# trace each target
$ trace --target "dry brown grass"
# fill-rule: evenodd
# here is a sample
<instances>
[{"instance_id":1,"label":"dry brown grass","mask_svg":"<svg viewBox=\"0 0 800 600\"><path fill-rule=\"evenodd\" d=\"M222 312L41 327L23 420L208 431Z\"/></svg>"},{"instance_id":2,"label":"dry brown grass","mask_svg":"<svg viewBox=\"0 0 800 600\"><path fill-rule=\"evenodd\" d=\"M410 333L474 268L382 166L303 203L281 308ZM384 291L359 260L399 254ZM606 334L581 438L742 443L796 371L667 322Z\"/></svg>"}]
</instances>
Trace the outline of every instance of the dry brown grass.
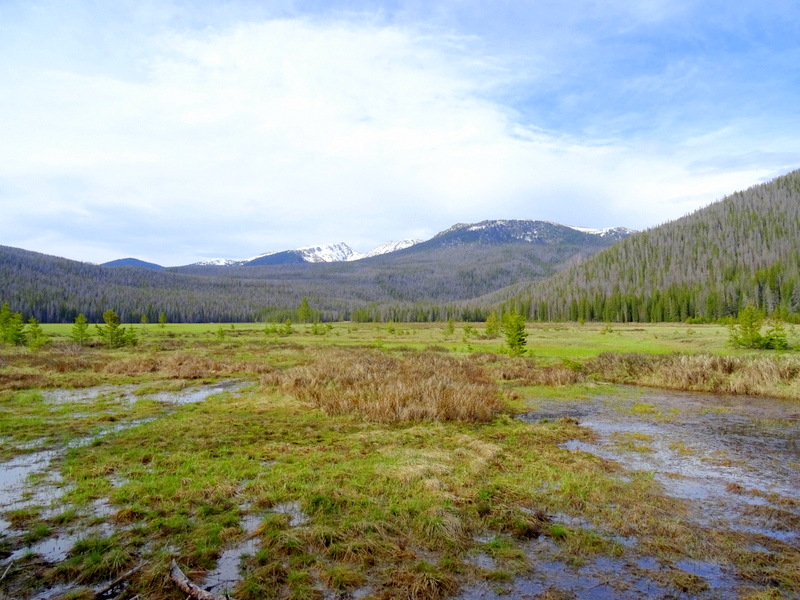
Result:
<instances>
[{"instance_id":1,"label":"dry brown grass","mask_svg":"<svg viewBox=\"0 0 800 600\"><path fill-rule=\"evenodd\" d=\"M459 587L454 577L448 573L426 562L420 562L412 567L400 568L393 572L387 586L378 597L382 600L435 600L443 598L456 592Z\"/></svg>"},{"instance_id":2,"label":"dry brown grass","mask_svg":"<svg viewBox=\"0 0 800 600\"><path fill-rule=\"evenodd\" d=\"M586 376L581 372L574 370L562 365L538 366L533 360L522 358L501 358L490 354L495 360L485 359L480 361L496 379L515 382L513 384L531 386L535 385L556 386L572 385L586 380ZM476 359L471 359L476 363Z\"/></svg>"},{"instance_id":3,"label":"dry brown grass","mask_svg":"<svg viewBox=\"0 0 800 600\"><path fill-rule=\"evenodd\" d=\"M505 408L497 386L484 368L468 359L427 352L411 354L401 358L374 350L359 349L355 350L332 349L317 356L317 360L309 365L294 367L279 373L272 373L262 377L262 383L277 386L284 391L312 404L330 414L358 413L369 420L383 422L407 422L461 420L466 421L489 421Z\"/></svg>"},{"instance_id":4,"label":"dry brown grass","mask_svg":"<svg viewBox=\"0 0 800 600\"><path fill-rule=\"evenodd\" d=\"M742 356L738 357L707 355L686 355L680 354L658 355L631 353L605 353L585 363L585 371L593 373L601 379L619 383L627 383L681 390L780 397L795 399L800 398L800 359L793 356Z\"/></svg>"}]
</instances>

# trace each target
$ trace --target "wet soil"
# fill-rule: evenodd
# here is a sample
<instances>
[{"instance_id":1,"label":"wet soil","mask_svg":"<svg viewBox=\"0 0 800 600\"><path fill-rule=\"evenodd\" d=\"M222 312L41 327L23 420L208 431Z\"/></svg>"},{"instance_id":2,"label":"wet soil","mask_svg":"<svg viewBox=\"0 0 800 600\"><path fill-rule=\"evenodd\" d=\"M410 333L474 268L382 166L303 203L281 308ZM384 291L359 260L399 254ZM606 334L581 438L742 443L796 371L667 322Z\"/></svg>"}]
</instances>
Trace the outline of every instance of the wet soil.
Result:
<instances>
[{"instance_id":1,"label":"wet soil","mask_svg":"<svg viewBox=\"0 0 800 600\"><path fill-rule=\"evenodd\" d=\"M58 447L51 447L30 452L30 448L18 448L22 453L0 465L0 572L13 570L14 563L34 560L37 565L54 564L66 559L75 542L90 536L108 537L118 529L104 519L114 512L105 500L99 500L86 507L79 508L69 523L51 528L38 539L32 540L27 529L29 522L51 519L70 509L60 501L67 490L59 471L60 461L70 449L90 444L103 437L141 425L155 418L121 421L87 436ZM248 384L241 380L228 380L208 385L195 386L176 392L137 393L136 385L112 386L106 385L80 390L49 390L41 392L45 402L57 404L72 403L87 404L112 395L117 401L132 403L141 398L147 398L166 404L166 409L162 416L171 413L171 407L203 401L212 395L225 392L236 393ZM41 589L24 591L28 598L54 598L70 590L72 586L59 585L53 588L44 580ZM0 583L0 599L3 587ZM27 515L20 519L20 513Z\"/></svg>"},{"instance_id":2,"label":"wet soil","mask_svg":"<svg viewBox=\"0 0 800 600\"><path fill-rule=\"evenodd\" d=\"M754 550L768 553L772 542L800 551L800 404L772 399L628 389L619 394L576 400L531 400L532 411L520 417L530 423L572 417L598 434L594 443L572 440L562 446L574 452L585 452L619 463L627 472L644 471L660 483L666 495L684 500L689 508L689 518L704 528L752 534ZM749 591L766 589L745 580L730 566L695 560L662 561L638 553L636 539L624 539L625 552L621 558L600 558L578 567L554 560L557 550L551 540L533 541L526 550L532 565L532 573L507 585L481 584L468 589L460 596L461 600L504 598L574 598L582 600L630 600L646 598L708 599L741 597ZM574 526L592 527L568 515L555 515L554 522ZM781 598L800 598L800 590L783 590Z\"/></svg>"},{"instance_id":3,"label":"wet soil","mask_svg":"<svg viewBox=\"0 0 800 600\"><path fill-rule=\"evenodd\" d=\"M643 470L661 485L665 494L684 500L689 508L689 518L702 527L751 534L754 551L770 553L773 542L800 551L800 404L776 400L629 389L618 392L588 399L530 400L531 411L519 417L530 423L569 417L596 432L595 443L572 440L562 446L570 452L586 452L621 464L623 478ZM636 538L618 538L624 550L621 556L589 559L578 565L565 562L558 546L549 537L530 541L524 549L531 563L531 574L508 581L479 583L461 591L460 600L515 598L571 598L583 600L696 599L705 600L742 597L746 592L769 589L745 580L729 565L686 559L668 561L639 553ZM77 518L34 541L25 541L25 528L16 524L11 512L33 510L37 519L48 519L67 509L59 502L65 490L57 466L68 449L143 423L143 421L122 422L63 447L26 452L0 465L0 537L4 550L0 557L0 572L24 563L34 555L38 564L55 564L65 559L76 541L91 534L106 536L115 530L105 519L114 509L102 501L81 509ZM214 568L201 583L205 588L218 593L233 589L240 579L239 567L243 557L257 552L259 525L266 513L242 507L242 535L223 552ZM48 392L48 402L89 402L103 394L116 393L132 400L145 396L173 405L202 401L212 394L238 391L246 384L237 380L172 392L160 392L141 397L134 388L84 390L86 397L74 390ZM287 513L292 527L302 527L307 519L296 502L272 507L271 512ZM73 589L62 585L52 588L43 580L39 590L25 590L26 598L52 598ZM576 516L559 514L553 516L553 523L589 529L593 526ZM488 554L479 554L471 562L485 570L503 569ZM800 599L800 590L783 590L778 597ZM372 593L368 586L351 594L358 597Z\"/></svg>"}]
</instances>

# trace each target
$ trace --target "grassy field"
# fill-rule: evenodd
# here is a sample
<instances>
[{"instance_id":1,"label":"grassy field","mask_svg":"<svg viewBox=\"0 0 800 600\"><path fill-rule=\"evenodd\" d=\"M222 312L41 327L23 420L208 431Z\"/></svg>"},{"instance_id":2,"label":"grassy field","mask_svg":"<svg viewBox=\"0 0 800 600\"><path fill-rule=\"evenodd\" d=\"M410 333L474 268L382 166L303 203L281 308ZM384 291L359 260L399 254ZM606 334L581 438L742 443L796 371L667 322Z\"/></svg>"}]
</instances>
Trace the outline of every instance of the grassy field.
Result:
<instances>
[{"instance_id":1,"label":"grassy field","mask_svg":"<svg viewBox=\"0 0 800 600\"><path fill-rule=\"evenodd\" d=\"M144 344L178 338L184 340L217 340L222 330L223 340L230 342L291 340L310 345L353 345L366 344L388 347L406 346L421 349L434 345L444 347L453 352L502 351L503 337L485 337L483 323L457 323L450 334L445 323L382 324L364 323L336 323L319 325L315 335L313 325L294 324L290 336L264 332L282 325L223 323L218 324L167 324L162 327L155 324L131 324ZM665 353L676 352L734 354L743 352L732 348L728 344L729 333L727 327L715 325L649 324L555 323L529 323L527 327L528 339L528 355L535 358L563 358L576 359L589 358L604 352L632 352ZM43 324L44 331L56 341L69 339L72 326L68 324ZM789 333L790 341L797 345L800 337L793 329Z\"/></svg>"},{"instance_id":2,"label":"grassy field","mask_svg":"<svg viewBox=\"0 0 800 600\"><path fill-rule=\"evenodd\" d=\"M54 507L37 503L2 515L12 526L0 543L0 557L59 532L87 530L64 559L52 564L31 551L11 561L0 587L13 597L28 598L43 581L73 586L63 597L94 598L93 587L145 561L145 566L129 579L123 598L185 598L166 577L173 558L196 581L213 568L222 552L254 536L257 548L245 555L234 598L324 598L337 593L376 598L436 599L451 596L470 582L485 582L499 590L532 567L525 545L536 537L553 541L554 558L572 564L635 553L673 565L686 558L731 565L754 583L741 598L788 598L800 590L800 555L790 547L775 546L768 554L745 545L743 536L686 522L684 502L666 496L647 472L624 476L614 463L559 447L568 440L592 440L593 432L569 418L530 424L514 418L535 398L579 397L613 389L606 382L639 383L661 387L738 391L800 399L794 356L744 353L727 347L728 330L719 326L530 324L526 358L503 355L502 337L486 337L480 324L409 324L341 324L295 325L288 335L263 324L137 325L138 346L114 350L69 344L70 325L43 325L52 342L40 350L0 347L0 435L3 461L38 451L64 449L53 467L61 474L63 496ZM241 394L220 393L201 403L174 406L153 396L229 378L240 378L247 386ZM42 390L106 385L132 385L132 399L110 391L88 402L47 402ZM704 589L698 578L676 567L665 570L664 585L682 594ZM111 506L108 516L92 515L91 506L100 501ZM552 517L566 514L584 525L565 524ZM633 550L623 541L634 534L639 542ZM643 441L624 438L620 441L637 448ZM111 526L96 534L91 528L101 522ZM258 521L251 531L242 524L250 517Z\"/></svg>"}]
</instances>

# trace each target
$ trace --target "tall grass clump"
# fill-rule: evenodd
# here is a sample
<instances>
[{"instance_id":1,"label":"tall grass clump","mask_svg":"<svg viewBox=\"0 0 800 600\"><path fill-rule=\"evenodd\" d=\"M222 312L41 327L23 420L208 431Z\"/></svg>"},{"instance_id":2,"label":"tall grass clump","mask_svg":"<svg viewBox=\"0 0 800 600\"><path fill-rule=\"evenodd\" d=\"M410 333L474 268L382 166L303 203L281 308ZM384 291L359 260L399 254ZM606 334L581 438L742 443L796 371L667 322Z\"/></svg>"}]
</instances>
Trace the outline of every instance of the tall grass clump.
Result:
<instances>
[{"instance_id":1,"label":"tall grass clump","mask_svg":"<svg viewBox=\"0 0 800 600\"><path fill-rule=\"evenodd\" d=\"M312 404L330 415L356 413L370 420L380 422L448 421L453 420L481 422L489 421L505 408L497 385L487 374L484 368L473 361L429 352L409 354L403 357L390 356L379 351L360 349L328 351L320 355L313 364L291 368L281 373L271 373L261 378L263 383L278 385L282 390Z\"/></svg>"},{"instance_id":2,"label":"tall grass clump","mask_svg":"<svg viewBox=\"0 0 800 600\"><path fill-rule=\"evenodd\" d=\"M604 353L585 363L584 370L593 373L599 378L607 381L681 390L779 397L800 400L800 359L792 356L745 356L735 357L704 354L692 355L679 354L659 355L632 353Z\"/></svg>"}]
</instances>

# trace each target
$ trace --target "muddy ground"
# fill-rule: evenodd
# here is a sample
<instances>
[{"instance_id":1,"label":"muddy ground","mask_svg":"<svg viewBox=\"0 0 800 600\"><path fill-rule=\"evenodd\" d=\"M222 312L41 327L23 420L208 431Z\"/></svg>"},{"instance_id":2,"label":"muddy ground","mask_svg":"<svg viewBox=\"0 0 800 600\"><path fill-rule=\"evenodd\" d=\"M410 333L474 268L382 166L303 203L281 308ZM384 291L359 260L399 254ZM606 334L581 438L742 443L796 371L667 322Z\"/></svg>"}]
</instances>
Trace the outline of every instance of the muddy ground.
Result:
<instances>
[{"instance_id":1,"label":"muddy ground","mask_svg":"<svg viewBox=\"0 0 800 600\"><path fill-rule=\"evenodd\" d=\"M769 554L778 546L800 551L800 405L778 400L608 387L614 392L581 399L529 399L530 411L518 417L531 423L570 417L596 433L594 443L574 440L562 445L571 452L592 454L622 466L621 478L645 474L661 484L665 494L686 502L688 518L698 525L698 533L710 529L744 533L754 552ZM530 541L525 548L531 563L530 574L509 581L465 586L458 597L462 600L502 598L575 598L583 600L631 600L643 598L708 599L742 597L753 591L769 592L771 583L747 581L732 565L696 560L666 560L639 552L636 536L620 536L596 522L586 522L570 514L551 515L552 523L595 530L602 536L614 538L624 549L624 553L573 563L558 559L558 548L549 536ZM143 425L144 420L117 423L63 447L37 450L35 441L27 451L0 465L0 535L2 539L0 575L10 572L18 560L36 555L39 562L55 564L65 559L76 541L90 534L109 535L116 525L107 517L115 511L103 499L81 509L78 516L34 539L29 532L15 526L13 515L32 507L40 507L43 519L70 510L59 501L66 489L58 468L60 458L71 448L127 428ZM259 540L252 537L226 550L201 584L216 593L231 589L237 584L239 558L255 552ZM90 402L101 394L115 393L121 403L133 398L133 386L44 392L48 402ZM236 392L241 383L225 383L159 394L157 400L167 403L199 402L219 391ZM44 582L25 597L39 599L56 598L73 588ZM294 504L270 509L290 515L292 526L302 527L307 518ZM244 531L255 533L262 515L242 506ZM469 558L474 564L490 570L498 567L490 556L481 552ZM800 591L783 589L776 598L800 598ZM371 589L365 588L347 597L369 596ZM683 577L684 587L674 584Z\"/></svg>"}]
</instances>

